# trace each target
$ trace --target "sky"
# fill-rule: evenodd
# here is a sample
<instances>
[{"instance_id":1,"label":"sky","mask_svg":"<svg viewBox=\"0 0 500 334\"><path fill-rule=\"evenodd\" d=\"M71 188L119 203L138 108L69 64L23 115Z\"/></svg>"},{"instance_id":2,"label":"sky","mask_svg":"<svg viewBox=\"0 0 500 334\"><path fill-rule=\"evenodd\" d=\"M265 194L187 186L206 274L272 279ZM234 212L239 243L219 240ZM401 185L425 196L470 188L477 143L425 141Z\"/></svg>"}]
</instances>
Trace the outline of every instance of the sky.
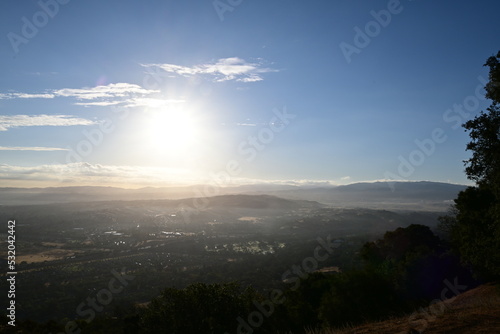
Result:
<instances>
[{"instance_id":1,"label":"sky","mask_svg":"<svg viewBox=\"0 0 500 334\"><path fill-rule=\"evenodd\" d=\"M99 0L53 0L25 1L5 0L0 6L0 161L0 187L34 187L88 185L118 186L131 188L208 183L223 186L258 183L308 185L341 184L380 180L433 181L468 184L463 163L471 154L465 150L469 137L460 124L477 115L491 103L483 97L488 72L483 63L500 49L497 15L500 9L499 1L405 0L375 1L329 0L203 0L163 1Z\"/></svg>"}]
</instances>

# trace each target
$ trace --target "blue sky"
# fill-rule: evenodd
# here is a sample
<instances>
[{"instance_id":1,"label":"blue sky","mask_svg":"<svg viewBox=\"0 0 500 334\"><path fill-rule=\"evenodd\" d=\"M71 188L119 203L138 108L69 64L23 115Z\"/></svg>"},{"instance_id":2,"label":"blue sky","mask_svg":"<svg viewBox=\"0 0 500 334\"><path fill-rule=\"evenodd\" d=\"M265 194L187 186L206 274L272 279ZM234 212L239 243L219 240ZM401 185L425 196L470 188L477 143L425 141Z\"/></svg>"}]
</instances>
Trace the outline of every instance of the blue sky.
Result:
<instances>
[{"instance_id":1,"label":"blue sky","mask_svg":"<svg viewBox=\"0 0 500 334\"><path fill-rule=\"evenodd\" d=\"M133 187L214 182L223 186L243 183L272 182L299 184L329 183L336 184L378 180L424 180L467 183L462 162L468 155L464 148L469 138L459 125L489 106L481 88L487 79L486 58L500 50L497 20L500 4L496 1L350 1L247 0L193 1L63 0L3 1L0 19L0 175L2 186L111 185Z\"/></svg>"}]
</instances>

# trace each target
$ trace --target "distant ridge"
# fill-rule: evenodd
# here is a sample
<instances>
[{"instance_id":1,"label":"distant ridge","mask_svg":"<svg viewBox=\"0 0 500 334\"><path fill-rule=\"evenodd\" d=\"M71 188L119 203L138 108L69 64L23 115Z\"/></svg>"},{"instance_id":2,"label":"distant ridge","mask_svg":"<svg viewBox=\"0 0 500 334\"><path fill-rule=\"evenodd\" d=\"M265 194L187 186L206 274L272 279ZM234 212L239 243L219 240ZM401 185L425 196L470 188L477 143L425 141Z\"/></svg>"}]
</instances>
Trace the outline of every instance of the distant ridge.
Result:
<instances>
[{"instance_id":1,"label":"distant ridge","mask_svg":"<svg viewBox=\"0 0 500 334\"><path fill-rule=\"evenodd\" d=\"M449 206L460 191L464 190L467 186L438 182L423 181L419 182L400 182L388 183L384 182L360 183L338 186L325 186L321 187L261 184L230 187L219 187L215 195L222 196L232 194L246 194L273 195L284 199L313 201L333 206L348 207L364 207L390 209L443 211ZM173 200L204 197L204 185L197 186L129 189L113 187L97 187L93 186L71 187L27 188L0 188L0 205L18 205L105 201L126 200L153 200L168 199Z\"/></svg>"},{"instance_id":2,"label":"distant ridge","mask_svg":"<svg viewBox=\"0 0 500 334\"><path fill-rule=\"evenodd\" d=\"M378 208L387 209L414 210L445 211L451 204L459 192L467 188L467 186L438 182L423 181L419 182L397 182L389 183L385 182L361 183L357 183L333 187L309 188L300 188L292 190L284 190L268 193L284 198L310 200L333 206Z\"/></svg>"},{"instance_id":3,"label":"distant ridge","mask_svg":"<svg viewBox=\"0 0 500 334\"><path fill-rule=\"evenodd\" d=\"M325 206L316 202L303 200L290 200L270 195L257 195L236 194L232 195L224 195L207 198L207 206L214 207L220 206L223 207L249 208L250 209L286 209L290 210L300 208L319 208Z\"/></svg>"}]
</instances>

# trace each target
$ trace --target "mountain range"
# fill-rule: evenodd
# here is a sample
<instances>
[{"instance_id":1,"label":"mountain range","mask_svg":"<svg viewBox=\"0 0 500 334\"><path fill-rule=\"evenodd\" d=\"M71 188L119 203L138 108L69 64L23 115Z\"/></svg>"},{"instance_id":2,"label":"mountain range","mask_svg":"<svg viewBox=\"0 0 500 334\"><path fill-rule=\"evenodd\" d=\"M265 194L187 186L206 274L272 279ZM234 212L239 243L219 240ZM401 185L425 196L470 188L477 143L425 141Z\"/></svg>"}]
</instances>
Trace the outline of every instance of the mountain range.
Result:
<instances>
[{"instance_id":1,"label":"mountain range","mask_svg":"<svg viewBox=\"0 0 500 334\"><path fill-rule=\"evenodd\" d=\"M423 182L392 182L354 183L349 185L313 187L309 186L276 185L262 184L227 187L218 187L201 185L197 186L129 189L110 187L63 187L41 188L0 188L0 205L23 205L80 202L148 200L197 198L233 194L272 195L285 199L313 201L326 205L336 207L356 208L357 207L398 210L445 211L460 191L464 190L467 186L446 183L422 181Z\"/></svg>"}]
</instances>

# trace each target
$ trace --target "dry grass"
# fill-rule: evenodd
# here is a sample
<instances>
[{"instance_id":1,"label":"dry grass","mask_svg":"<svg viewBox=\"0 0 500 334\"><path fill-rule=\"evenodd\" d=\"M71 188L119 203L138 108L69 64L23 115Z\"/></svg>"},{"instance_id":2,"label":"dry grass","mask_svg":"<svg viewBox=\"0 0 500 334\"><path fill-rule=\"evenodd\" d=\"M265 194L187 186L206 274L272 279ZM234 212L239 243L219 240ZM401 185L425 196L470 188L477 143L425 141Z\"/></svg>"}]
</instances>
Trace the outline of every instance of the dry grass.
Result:
<instances>
[{"instance_id":1,"label":"dry grass","mask_svg":"<svg viewBox=\"0 0 500 334\"><path fill-rule=\"evenodd\" d=\"M52 261L65 259L72 256L75 256L76 253L80 253L82 252L77 250L57 249L48 250L40 252L17 256L16 260L20 263L24 261L28 263L37 263L47 261Z\"/></svg>"},{"instance_id":2,"label":"dry grass","mask_svg":"<svg viewBox=\"0 0 500 334\"><path fill-rule=\"evenodd\" d=\"M407 316L374 323L370 323L351 328L338 329L316 330L307 331L306 334L382 334L386 333L397 334L416 334L420 333L437 334L462 334L477 333L481 334L500 333L500 287L488 283L488 285L484 285L461 294L455 298L418 310L414 313Z\"/></svg>"}]
</instances>

